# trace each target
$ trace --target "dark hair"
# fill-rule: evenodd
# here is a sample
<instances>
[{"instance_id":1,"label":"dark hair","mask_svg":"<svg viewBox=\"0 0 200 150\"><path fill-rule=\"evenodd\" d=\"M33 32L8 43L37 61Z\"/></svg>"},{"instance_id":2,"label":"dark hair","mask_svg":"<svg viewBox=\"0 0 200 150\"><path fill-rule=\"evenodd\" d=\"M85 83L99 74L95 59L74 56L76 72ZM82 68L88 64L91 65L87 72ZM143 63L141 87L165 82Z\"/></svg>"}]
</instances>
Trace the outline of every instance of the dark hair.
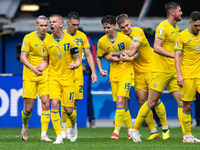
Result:
<instances>
[{"instance_id":1,"label":"dark hair","mask_svg":"<svg viewBox=\"0 0 200 150\"><path fill-rule=\"evenodd\" d=\"M108 16L103 17L101 21L102 24L106 23L114 25L116 24L116 18L115 17L111 15L106 15Z\"/></svg>"},{"instance_id":2,"label":"dark hair","mask_svg":"<svg viewBox=\"0 0 200 150\"><path fill-rule=\"evenodd\" d=\"M165 6L165 11L167 15L169 14L170 10L175 9L177 9L178 5L179 6L181 5L175 2L168 2L170 3L166 3Z\"/></svg>"},{"instance_id":3,"label":"dark hair","mask_svg":"<svg viewBox=\"0 0 200 150\"><path fill-rule=\"evenodd\" d=\"M193 11L190 16L190 18L193 22L194 21L200 20L200 12L198 11Z\"/></svg>"},{"instance_id":4,"label":"dark hair","mask_svg":"<svg viewBox=\"0 0 200 150\"><path fill-rule=\"evenodd\" d=\"M68 14L68 19L71 20L71 19L80 20L80 17L78 12L72 12Z\"/></svg>"}]
</instances>

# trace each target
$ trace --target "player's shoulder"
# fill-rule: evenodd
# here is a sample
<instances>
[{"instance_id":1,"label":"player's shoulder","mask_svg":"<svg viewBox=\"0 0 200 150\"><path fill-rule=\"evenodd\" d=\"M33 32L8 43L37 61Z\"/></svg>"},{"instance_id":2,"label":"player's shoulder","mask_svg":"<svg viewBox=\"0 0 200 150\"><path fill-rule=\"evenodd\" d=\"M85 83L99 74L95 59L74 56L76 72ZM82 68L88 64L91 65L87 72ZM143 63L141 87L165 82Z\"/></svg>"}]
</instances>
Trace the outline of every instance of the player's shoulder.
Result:
<instances>
[{"instance_id":1,"label":"player's shoulder","mask_svg":"<svg viewBox=\"0 0 200 150\"><path fill-rule=\"evenodd\" d=\"M165 27L169 26L169 22L166 18L166 20L163 20L162 23L161 21L157 27L158 28L167 28Z\"/></svg>"},{"instance_id":2,"label":"player's shoulder","mask_svg":"<svg viewBox=\"0 0 200 150\"><path fill-rule=\"evenodd\" d=\"M50 35L47 31L46 36L46 37L50 37L51 33Z\"/></svg>"},{"instance_id":3,"label":"player's shoulder","mask_svg":"<svg viewBox=\"0 0 200 150\"><path fill-rule=\"evenodd\" d=\"M104 35L97 41L101 42L109 38L107 36L106 34Z\"/></svg>"},{"instance_id":4,"label":"player's shoulder","mask_svg":"<svg viewBox=\"0 0 200 150\"><path fill-rule=\"evenodd\" d=\"M36 36L36 31L33 31L29 33L24 36L24 38L30 38L34 36Z\"/></svg>"},{"instance_id":5,"label":"player's shoulder","mask_svg":"<svg viewBox=\"0 0 200 150\"><path fill-rule=\"evenodd\" d=\"M139 31L137 32L142 31L143 31L143 29L139 27L132 27L132 31Z\"/></svg>"},{"instance_id":6,"label":"player's shoulder","mask_svg":"<svg viewBox=\"0 0 200 150\"><path fill-rule=\"evenodd\" d=\"M78 31L77 29L76 34L78 34L82 36L86 36L87 35L83 32L79 30Z\"/></svg>"},{"instance_id":7,"label":"player's shoulder","mask_svg":"<svg viewBox=\"0 0 200 150\"><path fill-rule=\"evenodd\" d=\"M69 40L75 40L75 38L68 33L66 32L64 32L64 38L67 38Z\"/></svg>"},{"instance_id":8,"label":"player's shoulder","mask_svg":"<svg viewBox=\"0 0 200 150\"><path fill-rule=\"evenodd\" d=\"M177 35L181 37L182 36L186 36L184 35L189 36L190 34L189 29L187 28L183 30Z\"/></svg>"},{"instance_id":9,"label":"player's shoulder","mask_svg":"<svg viewBox=\"0 0 200 150\"><path fill-rule=\"evenodd\" d=\"M130 38L130 37L121 32L117 32L117 36L125 38Z\"/></svg>"}]
</instances>

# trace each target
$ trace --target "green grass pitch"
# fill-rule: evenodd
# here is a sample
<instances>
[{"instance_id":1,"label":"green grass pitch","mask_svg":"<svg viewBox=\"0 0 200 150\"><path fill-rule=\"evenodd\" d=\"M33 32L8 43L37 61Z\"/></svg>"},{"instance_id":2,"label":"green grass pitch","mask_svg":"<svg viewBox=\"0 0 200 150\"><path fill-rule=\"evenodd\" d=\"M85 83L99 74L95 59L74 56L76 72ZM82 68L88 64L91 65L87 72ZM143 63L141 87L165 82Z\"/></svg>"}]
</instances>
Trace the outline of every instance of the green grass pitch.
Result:
<instances>
[{"instance_id":1,"label":"green grass pitch","mask_svg":"<svg viewBox=\"0 0 200 150\"><path fill-rule=\"evenodd\" d=\"M20 140L20 135L21 129L17 128L16 129L10 128L2 129L1 127L0 132L0 150L65 150L122 150L200 150L200 143L193 143L195 144L187 143L182 143L182 134L180 128L170 128L170 132L171 134L170 139L166 140L162 140L161 138L154 140L149 140L145 139L151 134L148 128L141 128L140 130L141 138L143 142L139 143L136 143L131 140L127 140L127 132L125 128L122 128L120 132L119 139L117 140L109 139L113 131L113 128L78 128L78 138L76 142L72 143L68 140L64 139L64 144L55 145L51 143L43 142L40 141L40 128L29 128L29 138L27 142ZM200 139L200 127L193 127L192 130L194 136ZM55 141L56 136L54 131L51 127L48 131L48 136ZM162 132L161 128L158 128L160 135Z\"/></svg>"}]
</instances>

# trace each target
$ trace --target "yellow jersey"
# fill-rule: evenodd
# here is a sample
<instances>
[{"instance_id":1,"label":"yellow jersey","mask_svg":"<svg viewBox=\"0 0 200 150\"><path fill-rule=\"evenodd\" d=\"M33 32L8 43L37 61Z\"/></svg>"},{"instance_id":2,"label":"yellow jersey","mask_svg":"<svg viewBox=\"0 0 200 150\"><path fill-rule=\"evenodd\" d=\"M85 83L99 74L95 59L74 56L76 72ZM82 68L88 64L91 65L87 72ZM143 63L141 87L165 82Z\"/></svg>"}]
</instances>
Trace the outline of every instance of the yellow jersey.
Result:
<instances>
[{"instance_id":1,"label":"yellow jersey","mask_svg":"<svg viewBox=\"0 0 200 150\"><path fill-rule=\"evenodd\" d=\"M77 49L77 55L78 53L77 45L75 41L75 40L72 36L65 32L63 32L63 36L61 40L55 40L52 33L49 38L47 38L44 44L44 51L43 56L46 57L48 56L49 58L49 80L52 79L58 80L61 81L63 86L70 86L74 85L75 75L75 70L70 70L69 67L70 64L75 61L71 52L72 49Z\"/></svg>"},{"instance_id":2,"label":"yellow jersey","mask_svg":"<svg viewBox=\"0 0 200 150\"><path fill-rule=\"evenodd\" d=\"M40 39L37 34L37 31L34 31L30 33L25 35L25 36L22 43L21 52L27 52L28 54L27 58L30 63L31 64L35 67L43 61L42 52L43 54L43 44L45 40L50 36L47 32L45 38L45 39ZM35 81L46 80L48 79L48 69L44 70L42 76L36 76L31 69L30 69L24 65L23 66L23 80Z\"/></svg>"},{"instance_id":3,"label":"yellow jersey","mask_svg":"<svg viewBox=\"0 0 200 150\"><path fill-rule=\"evenodd\" d=\"M141 44L138 50L140 52L140 56L135 60L133 60L133 65L135 73L136 72L149 72L151 71L152 63L152 59L153 51L152 51L149 43L142 29L138 27L133 27L131 32L129 36L132 40L137 42L141 43Z\"/></svg>"},{"instance_id":4,"label":"yellow jersey","mask_svg":"<svg viewBox=\"0 0 200 150\"><path fill-rule=\"evenodd\" d=\"M175 41L179 32L179 28L177 25L173 26L171 24L168 20L165 20L161 22L156 29L155 36L155 38L158 38L164 41L162 45L163 48L167 51L174 54L174 51ZM153 56L152 72L158 72L171 73L175 73L175 62L174 58L171 58L160 55L154 52L153 55Z\"/></svg>"},{"instance_id":5,"label":"yellow jersey","mask_svg":"<svg viewBox=\"0 0 200 150\"><path fill-rule=\"evenodd\" d=\"M81 59L81 63L80 67L75 70L75 79L83 79L83 75L82 62L82 53L84 49L90 48L90 47L87 36L82 32L78 30L77 30L75 34L70 36L73 36L75 39L76 43L78 47L80 59ZM64 32L67 32L65 29Z\"/></svg>"},{"instance_id":6,"label":"yellow jersey","mask_svg":"<svg viewBox=\"0 0 200 150\"><path fill-rule=\"evenodd\" d=\"M183 78L200 78L200 66L199 68L200 60L200 33L196 34L196 35L190 32L188 28L180 32L180 33L177 38L176 41L174 50L182 51L181 62L181 71Z\"/></svg>"},{"instance_id":7,"label":"yellow jersey","mask_svg":"<svg viewBox=\"0 0 200 150\"><path fill-rule=\"evenodd\" d=\"M124 50L129 49L131 42L131 38L123 34L124 33L117 32L116 38L114 42L110 41L107 35L105 35L99 39L98 44L97 54L99 57L103 57L105 55L103 54L109 53L115 51L120 51ZM134 78L134 74L132 64L132 62L124 62L120 61L119 63L117 62L111 61L110 64L110 82L117 82L121 81L126 78L126 79L130 78Z\"/></svg>"}]
</instances>

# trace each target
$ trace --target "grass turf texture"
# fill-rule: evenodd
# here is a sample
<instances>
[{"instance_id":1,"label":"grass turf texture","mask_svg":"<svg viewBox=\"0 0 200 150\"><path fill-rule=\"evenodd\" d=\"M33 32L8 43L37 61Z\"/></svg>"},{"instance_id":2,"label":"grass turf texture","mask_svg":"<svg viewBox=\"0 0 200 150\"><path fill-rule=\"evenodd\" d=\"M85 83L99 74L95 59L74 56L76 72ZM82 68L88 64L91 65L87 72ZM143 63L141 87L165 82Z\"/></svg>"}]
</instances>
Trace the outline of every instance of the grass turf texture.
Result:
<instances>
[{"instance_id":1,"label":"grass turf texture","mask_svg":"<svg viewBox=\"0 0 200 150\"><path fill-rule=\"evenodd\" d=\"M143 142L139 143L136 143L131 140L127 139L128 135L126 129L124 128L121 129L119 137L119 140L110 139L111 135L113 131L113 128L78 128L78 138L76 142L72 143L68 140L64 139L64 144L55 145L50 142L40 142L40 128L29 128L29 137L28 141L22 141L20 137L21 129L17 128L15 129L9 128L5 129L1 128L0 131L1 134L0 139L0 150L56 150L60 149L60 150L64 149L71 150L125 150L129 149L138 150L192 150L200 150L200 143L182 143L182 134L180 128L170 128L171 135L169 140L164 140L163 141L161 137L157 139L153 140L149 140L145 139L151 134L148 128L141 128L140 133L142 136L141 138ZM200 139L200 127L193 127L192 130L194 136ZM54 142L56 136L54 131L51 127L48 131L48 135ZM161 128L158 128L160 135L162 135L162 131Z\"/></svg>"}]
</instances>

